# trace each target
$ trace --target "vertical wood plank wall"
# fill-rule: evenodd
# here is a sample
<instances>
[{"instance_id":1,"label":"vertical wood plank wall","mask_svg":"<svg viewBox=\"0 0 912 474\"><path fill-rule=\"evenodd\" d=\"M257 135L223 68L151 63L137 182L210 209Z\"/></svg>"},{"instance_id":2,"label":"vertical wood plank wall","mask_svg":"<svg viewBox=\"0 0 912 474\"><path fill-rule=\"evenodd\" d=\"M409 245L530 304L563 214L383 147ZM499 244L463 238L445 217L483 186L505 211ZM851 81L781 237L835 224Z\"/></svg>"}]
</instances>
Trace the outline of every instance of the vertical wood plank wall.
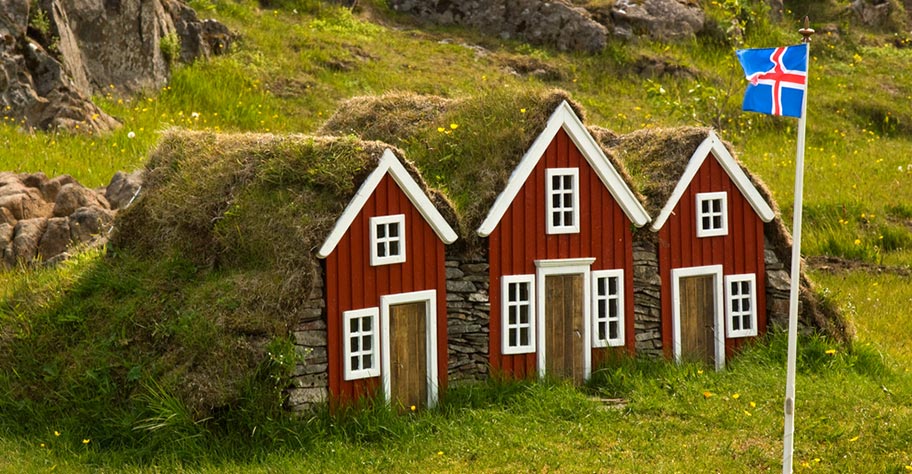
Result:
<instances>
[{"instance_id":1,"label":"vertical wood plank wall","mask_svg":"<svg viewBox=\"0 0 912 474\"><path fill-rule=\"evenodd\" d=\"M591 270L624 269L626 347L607 350L626 350L632 354L635 347L633 310L633 266L631 224L627 217L565 131L561 129L489 238L490 282L490 343L489 358L493 371L519 378L535 376L537 372L536 354L504 355L501 348L501 275L535 274L535 259L582 258L595 257ZM575 234L546 235L546 202L545 169L556 167L578 167L580 184L580 232ZM593 368L601 361L607 349L593 349Z\"/></svg>"},{"instance_id":2,"label":"vertical wood plank wall","mask_svg":"<svg viewBox=\"0 0 912 474\"><path fill-rule=\"evenodd\" d=\"M663 227L658 233L659 269L661 278L662 340L666 357L672 358L672 332L671 269L678 268L722 264L724 275L751 273L756 274L756 295L758 334L764 334L767 328L763 222L716 159L709 157L705 161ZM724 236L697 238L696 233L696 193L727 191L728 199L728 235ZM726 356L730 355L751 338L726 339Z\"/></svg>"},{"instance_id":3,"label":"vertical wood plank wall","mask_svg":"<svg viewBox=\"0 0 912 474\"><path fill-rule=\"evenodd\" d=\"M334 401L343 403L365 395L372 396L379 387L380 377L348 381L344 381L343 370L342 312L349 310L380 306L380 296L407 292L437 289L437 357L440 386L445 388L447 375L447 324L444 244L391 177L387 175L382 180L334 251L325 260L325 287L327 324L329 389ZM370 263L369 221L372 216L405 214L406 262L372 267Z\"/></svg>"}]
</instances>

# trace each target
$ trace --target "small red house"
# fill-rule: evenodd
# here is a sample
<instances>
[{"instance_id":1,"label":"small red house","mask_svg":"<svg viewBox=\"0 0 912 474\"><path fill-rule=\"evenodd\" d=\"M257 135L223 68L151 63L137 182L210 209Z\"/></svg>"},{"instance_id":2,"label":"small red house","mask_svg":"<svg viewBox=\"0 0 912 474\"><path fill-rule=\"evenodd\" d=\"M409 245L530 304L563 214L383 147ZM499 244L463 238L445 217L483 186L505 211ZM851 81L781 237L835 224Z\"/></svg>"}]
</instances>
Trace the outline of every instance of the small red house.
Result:
<instances>
[{"instance_id":1,"label":"small red house","mask_svg":"<svg viewBox=\"0 0 912 474\"><path fill-rule=\"evenodd\" d=\"M767 323L764 253L764 224L776 217L773 210L716 134L710 130L691 156L677 182L651 226L651 230L657 233L658 262L661 281L662 343L666 356L679 361L686 360L705 361L720 369L724 366L726 354L731 354L743 341L765 332Z\"/></svg>"},{"instance_id":2,"label":"small red house","mask_svg":"<svg viewBox=\"0 0 912 474\"><path fill-rule=\"evenodd\" d=\"M551 115L544 129L521 159L506 185L477 231L480 236L487 237L490 282L489 359L493 370L516 377L553 375L581 382L589 377L593 364L607 348L621 348L632 353L634 349L632 227L644 226L650 218L631 189L567 102L563 101Z\"/></svg>"},{"instance_id":3,"label":"small red house","mask_svg":"<svg viewBox=\"0 0 912 474\"><path fill-rule=\"evenodd\" d=\"M423 188L388 148L339 218L316 255L324 261L329 392L335 399L344 401L375 393L378 389L395 405L402 407L436 405L439 388L445 386L447 374L447 326L444 245L457 240L457 235L425 193Z\"/></svg>"}]
</instances>

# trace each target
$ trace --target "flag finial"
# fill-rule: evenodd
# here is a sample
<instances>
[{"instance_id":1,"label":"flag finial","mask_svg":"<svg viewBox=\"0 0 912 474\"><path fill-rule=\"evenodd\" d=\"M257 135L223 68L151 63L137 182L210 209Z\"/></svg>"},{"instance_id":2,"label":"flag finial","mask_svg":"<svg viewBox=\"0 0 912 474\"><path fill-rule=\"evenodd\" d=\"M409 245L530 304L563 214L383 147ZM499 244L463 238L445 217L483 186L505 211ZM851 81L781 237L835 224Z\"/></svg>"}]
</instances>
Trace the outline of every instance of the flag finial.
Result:
<instances>
[{"instance_id":1,"label":"flag finial","mask_svg":"<svg viewBox=\"0 0 912 474\"><path fill-rule=\"evenodd\" d=\"M799 29L799 33L803 36L803 43L811 43L811 37L815 32L815 30L809 27L809 20L808 16L804 16L804 28Z\"/></svg>"}]
</instances>

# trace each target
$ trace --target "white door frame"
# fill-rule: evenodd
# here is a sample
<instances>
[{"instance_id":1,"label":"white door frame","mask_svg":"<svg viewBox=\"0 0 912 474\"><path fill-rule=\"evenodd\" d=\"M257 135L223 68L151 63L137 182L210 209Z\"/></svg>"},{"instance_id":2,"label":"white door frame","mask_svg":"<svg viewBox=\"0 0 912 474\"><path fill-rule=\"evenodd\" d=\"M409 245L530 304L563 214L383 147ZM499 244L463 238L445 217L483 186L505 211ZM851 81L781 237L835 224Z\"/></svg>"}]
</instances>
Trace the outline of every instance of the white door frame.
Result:
<instances>
[{"instance_id":1,"label":"white door frame","mask_svg":"<svg viewBox=\"0 0 912 474\"><path fill-rule=\"evenodd\" d=\"M725 341L724 308L723 265L708 265L703 266L679 268L673 269L671 273L673 342L674 357L676 362L681 363L681 311L680 282L681 278L697 276L712 276L715 294L714 309L714 334L715 370L723 370L725 363Z\"/></svg>"},{"instance_id":2,"label":"white door frame","mask_svg":"<svg viewBox=\"0 0 912 474\"><path fill-rule=\"evenodd\" d=\"M437 404L439 383L437 361L437 320L437 290L425 290L381 296L380 308L381 316L381 377L384 394L387 401L391 403L390 352L390 334L389 330L391 306L410 303L425 302L426 306L426 329L427 367L427 407L433 407Z\"/></svg>"},{"instance_id":3,"label":"white door frame","mask_svg":"<svg viewBox=\"0 0 912 474\"><path fill-rule=\"evenodd\" d=\"M578 258L571 259L536 260L536 323L537 327L536 336L538 376L543 378L545 374L546 349L545 340L545 277L553 275L564 275L581 274L583 278L583 335L583 361L584 379L589 380L591 373L591 341L590 330L591 322L590 267L596 258Z\"/></svg>"}]
</instances>

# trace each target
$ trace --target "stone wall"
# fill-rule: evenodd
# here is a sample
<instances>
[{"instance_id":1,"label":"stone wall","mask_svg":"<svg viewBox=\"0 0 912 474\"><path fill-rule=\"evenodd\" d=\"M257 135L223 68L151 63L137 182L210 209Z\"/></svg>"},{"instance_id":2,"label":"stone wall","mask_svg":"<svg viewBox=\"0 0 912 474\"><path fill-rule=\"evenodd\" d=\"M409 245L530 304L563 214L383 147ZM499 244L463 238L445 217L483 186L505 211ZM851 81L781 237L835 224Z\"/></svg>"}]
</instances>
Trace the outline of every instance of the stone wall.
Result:
<instances>
[{"instance_id":1,"label":"stone wall","mask_svg":"<svg viewBox=\"0 0 912 474\"><path fill-rule=\"evenodd\" d=\"M645 239L635 239L633 246L634 268L634 312L635 326L633 334L627 335L635 338L637 355L659 358L663 356L662 348L661 319L661 280L659 276L658 257L656 244L653 240Z\"/></svg>"},{"instance_id":2,"label":"stone wall","mask_svg":"<svg viewBox=\"0 0 912 474\"><path fill-rule=\"evenodd\" d=\"M297 354L302 357L302 362L298 363L292 379L292 385L288 389L287 407L292 410L299 411L310 409L328 399L328 368L327 331L325 311L323 272L318 264L312 271L312 288L301 310L301 316L293 334L294 343Z\"/></svg>"},{"instance_id":3,"label":"stone wall","mask_svg":"<svg viewBox=\"0 0 912 474\"><path fill-rule=\"evenodd\" d=\"M448 327L448 371L450 380L456 382L463 380L478 380L486 378L489 372L488 352L489 348L489 316L490 312L489 293L489 266L484 259L474 259L461 256L449 255L446 264Z\"/></svg>"}]
</instances>

